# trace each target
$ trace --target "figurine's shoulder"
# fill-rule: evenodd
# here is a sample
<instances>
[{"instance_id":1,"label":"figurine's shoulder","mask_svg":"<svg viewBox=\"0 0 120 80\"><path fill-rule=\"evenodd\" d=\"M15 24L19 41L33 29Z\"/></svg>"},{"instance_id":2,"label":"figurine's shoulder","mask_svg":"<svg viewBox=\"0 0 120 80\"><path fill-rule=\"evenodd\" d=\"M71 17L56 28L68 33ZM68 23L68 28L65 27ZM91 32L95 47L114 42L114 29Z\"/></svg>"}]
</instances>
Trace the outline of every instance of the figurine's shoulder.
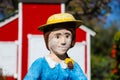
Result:
<instances>
[{"instance_id":1,"label":"figurine's shoulder","mask_svg":"<svg viewBox=\"0 0 120 80\"><path fill-rule=\"evenodd\" d=\"M45 57L42 57L38 58L31 64L33 65L37 66L35 65L40 65L44 63L45 59Z\"/></svg>"}]
</instances>

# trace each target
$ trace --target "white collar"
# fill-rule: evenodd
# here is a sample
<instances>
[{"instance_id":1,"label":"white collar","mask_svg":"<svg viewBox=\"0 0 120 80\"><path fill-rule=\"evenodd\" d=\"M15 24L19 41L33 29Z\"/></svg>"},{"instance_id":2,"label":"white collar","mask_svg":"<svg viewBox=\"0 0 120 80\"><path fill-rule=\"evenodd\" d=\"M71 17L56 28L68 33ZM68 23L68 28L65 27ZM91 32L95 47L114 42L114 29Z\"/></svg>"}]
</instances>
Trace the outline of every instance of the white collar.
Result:
<instances>
[{"instance_id":1,"label":"white collar","mask_svg":"<svg viewBox=\"0 0 120 80\"><path fill-rule=\"evenodd\" d=\"M48 63L50 67L51 68L55 68L57 64L60 64L63 69L66 69L67 67L66 63L64 62L66 61L63 61L59 63L58 63L54 61L48 56L45 57L45 58Z\"/></svg>"}]
</instances>

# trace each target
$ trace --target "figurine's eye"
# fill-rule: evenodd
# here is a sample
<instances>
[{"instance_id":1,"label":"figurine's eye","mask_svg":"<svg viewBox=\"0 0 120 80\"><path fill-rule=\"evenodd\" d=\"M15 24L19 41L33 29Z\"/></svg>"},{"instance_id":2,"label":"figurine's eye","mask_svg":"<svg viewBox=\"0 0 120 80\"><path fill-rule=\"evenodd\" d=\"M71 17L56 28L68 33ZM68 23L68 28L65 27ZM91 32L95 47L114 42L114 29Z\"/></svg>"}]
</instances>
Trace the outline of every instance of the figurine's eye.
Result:
<instances>
[{"instance_id":1,"label":"figurine's eye","mask_svg":"<svg viewBox=\"0 0 120 80\"><path fill-rule=\"evenodd\" d=\"M56 37L58 40L60 36L58 35L56 35Z\"/></svg>"},{"instance_id":2,"label":"figurine's eye","mask_svg":"<svg viewBox=\"0 0 120 80\"><path fill-rule=\"evenodd\" d=\"M66 33L65 36L66 38L70 38L72 35L68 33Z\"/></svg>"},{"instance_id":3,"label":"figurine's eye","mask_svg":"<svg viewBox=\"0 0 120 80\"><path fill-rule=\"evenodd\" d=\"M69 38L70 36L71 35L66 35L66 38Z\"/></svg>"},{"instance_id":4,"label":"figurine's eye","mask_svg":"<svg viewBox=\"0 0 120 80\"><path fill-rule=\"evenodd\" d=\"M57 34L54 36L58 39L59 39L61 34Z\"/></svg>"}]
</instances>

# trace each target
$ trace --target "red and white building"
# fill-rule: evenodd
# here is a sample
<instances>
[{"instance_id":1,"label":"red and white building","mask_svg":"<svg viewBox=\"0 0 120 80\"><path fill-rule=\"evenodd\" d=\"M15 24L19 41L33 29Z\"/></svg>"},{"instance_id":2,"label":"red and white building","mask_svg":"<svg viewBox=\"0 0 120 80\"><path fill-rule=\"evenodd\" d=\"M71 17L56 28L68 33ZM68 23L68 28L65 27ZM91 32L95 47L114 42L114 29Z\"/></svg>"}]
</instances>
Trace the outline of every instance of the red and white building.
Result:
<instances>
[{"instance_id":1,"label":"red and white building","mask_svg":"<svg viewBox=\"0 0 120 80\"><path fill-rule=\"evenodd\" d=\"M65 11L65 5L64 3L68 1L66 0L55 0L57 1L52 0L46 1L48 0L42 0L44 1L38 0L24 0L19 3L19 7L18 14L15 15L11 17L3 22L0 23L0 68L4 69L3 70L3 75L7 76L8 80L13 80L16 78L19 80L23 80L23 79L26 74L28 69L32 63L36 58L41 57L47 55L49 52L46 48L43 37L43 33L38 30L38 26L42 25L42 24L46 23L47 18L51 15L55 13L64 13ZM74 60L78 62L88 79L89 80L91 75L90 72L90 53L91 47L90 49L91 43L91 36L94 36L96 33L85 26L83 25L81 25L77 30L76 35L76 43L74 47L69 50L69 56L71 56Z\"/></svg>"}]
</instances>

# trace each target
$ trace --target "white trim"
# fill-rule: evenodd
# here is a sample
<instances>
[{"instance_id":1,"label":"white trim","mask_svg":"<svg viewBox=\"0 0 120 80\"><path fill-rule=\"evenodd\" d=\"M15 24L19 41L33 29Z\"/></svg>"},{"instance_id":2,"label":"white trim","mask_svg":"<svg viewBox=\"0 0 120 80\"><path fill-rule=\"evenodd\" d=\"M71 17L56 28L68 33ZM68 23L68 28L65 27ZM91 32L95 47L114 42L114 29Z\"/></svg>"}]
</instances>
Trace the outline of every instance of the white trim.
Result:
<instances>
[{"instance_id":1,"label":"white trim","mask_svg":"<svg viewBox=\"0 0 120 80\"><path fill-rule=\"evenodd\" d=\"M18 59L19 57L18 62L18 80L21 80L22 69L21 65L22 67L22 3L21 2L18 4L19 8L19 19L18 23L19 21L18 26L19 24L18 29L18 42L19 46L18 51Z\"/></svg>"},{"instance_id":2,"label":"white trim","mask_svg":"<svg viewBox=\"0 0 120 80\"><path fill-rule=\"evenodd\" d=\"M90 46L91 48L90 44L91 46L91 41L90 34L88 32L86 35L87 48L87 76L88 80L91 80L91 64L90 59L91 61L91 55L90 57L91 53L91 49Z\"/></svg>"},{"instance_id":3,"label":"white trim","mask_svg":"<svg viewBox=\"0 0 120 80\"><path fill-rule=\"evenodd\" d=\"M16 16L9 17L11 18L4 20L6 21L0 22L0 27L2 27L14 20L18 18L18 14L14 15Z\"/></svg>"},{"instance_id":4,"label":"white trim","mask_svg":"<svg viewBox=\"0 0 120 80\"><path fill-rule=\"evenodd\" d=\"M97 35L96 34L96 33L85 26L83 25L82 24L79 28L85 31L93 36Z\"/></svg>"},{"instance_id":5,"label":"white trim","mask_svg":"<svg viewBox=\"0 0 120 80\"><path fill-rule=\"evenodd\" d=\"M16 40L12 41L0 41L0 43L16 43L14 44L18 45L18 41Z\"/></svg>"},{"instance_id":6,"label":"white trim","mask_svg":"<svg viewBox=\"0 0 120 80\"><path fill-rule=\"evenodd\" d=\"M91 64L90 59L91 61L91 55L90 57L91 53L91 39L90 35L95 36L96 34L96 33L85 26L84 25L80 25L82 26L78 27L86 32L86 37L87 51L87 72L86 77L87 75L88 80L91 80Z\"/></svg>"},{"instance_id":7,"label":"white trim","mask_svg":"<svg viewBox=\"0 0 120 80\"><path fill-rule=\"evenodd\" d=\"M86 45L87 44L86 41L81 41L83 42L77 42L74 44L78 44L79 43L81 45Z\"/></svg>"},{"instance_id":8,"label":"white trim","mask_svg":"<svg viewBox=\"0 0 120 80\"><path fill-rule=\"evenodd\" d=\"M32 37L32 34L28 34L27 37L28 39Z\"/></svg>"},{"instance_id":9,"label":"white trim","mask_svg":"<svg viewBox=\"0 0 120 80\"><path fill-rule=\"evenodd\" d=\"M42 36L43 38L43 34L39 35L29 34L27 36L28 40L30 38L37 37L37 38Z\"/></svg>"},{"instance_id":10,"label":"white trim","mask_svg":"<svg viewBox=\"0 0 120 80\"><path fill-rule=\"evenodd\" d=\"M65 4L63 3L61 3L61 13L64 13L65 11Z\"/></svg>"}]
</instances>

